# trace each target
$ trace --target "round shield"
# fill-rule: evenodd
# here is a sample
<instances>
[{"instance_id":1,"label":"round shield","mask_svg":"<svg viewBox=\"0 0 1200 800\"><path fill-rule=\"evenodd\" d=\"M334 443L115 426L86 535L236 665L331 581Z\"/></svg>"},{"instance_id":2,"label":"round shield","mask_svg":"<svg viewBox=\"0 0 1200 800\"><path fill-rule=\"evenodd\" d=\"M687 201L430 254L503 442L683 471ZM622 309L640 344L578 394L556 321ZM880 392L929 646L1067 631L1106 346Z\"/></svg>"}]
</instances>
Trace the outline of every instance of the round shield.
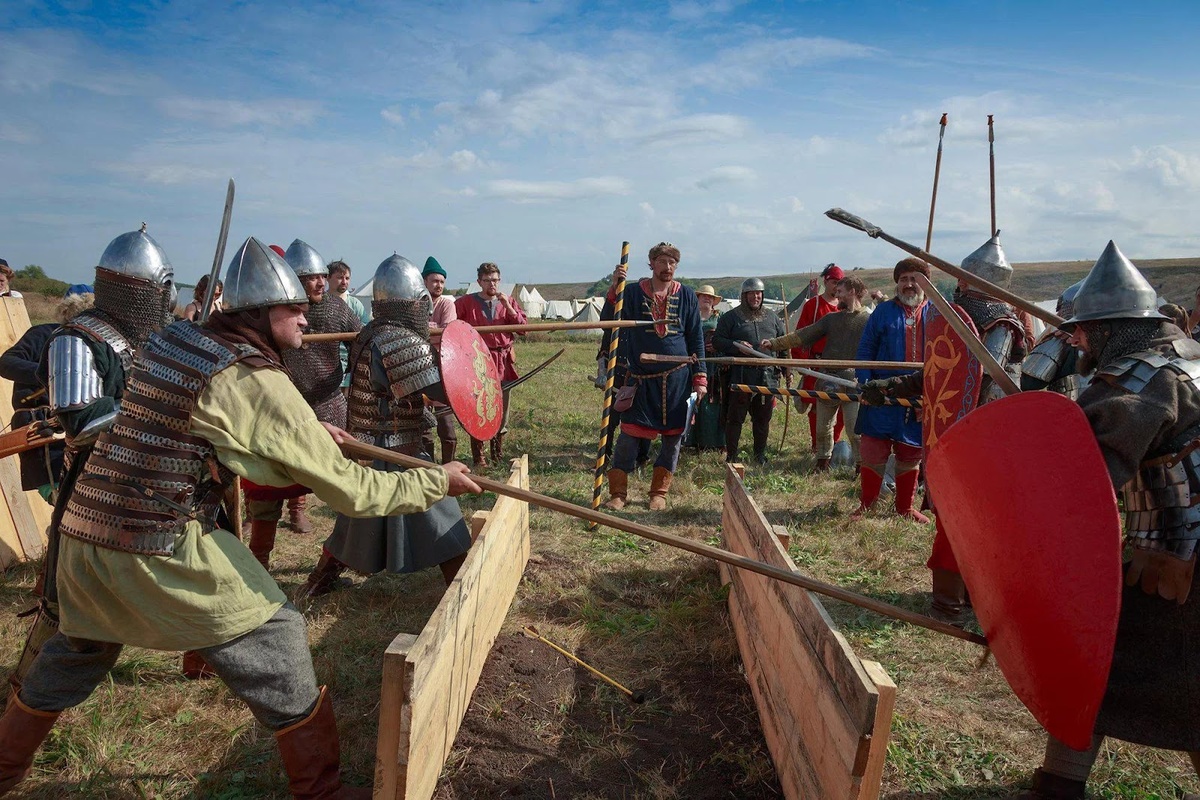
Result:
<instances>
[{"instance_id":1,"label":"round shield","mask_svg":"<svg viewBox=\"0 0 1200 800\"><path fill-rule=\"evenodd\" d=\"M488 348L479 334L472 326L461 320L454 320L442 332L440 353L442 377L448 404L467 433L477 440L491 440L499 431L503 417L503 396L499 370Z\"/></svg>"}]
</instances>

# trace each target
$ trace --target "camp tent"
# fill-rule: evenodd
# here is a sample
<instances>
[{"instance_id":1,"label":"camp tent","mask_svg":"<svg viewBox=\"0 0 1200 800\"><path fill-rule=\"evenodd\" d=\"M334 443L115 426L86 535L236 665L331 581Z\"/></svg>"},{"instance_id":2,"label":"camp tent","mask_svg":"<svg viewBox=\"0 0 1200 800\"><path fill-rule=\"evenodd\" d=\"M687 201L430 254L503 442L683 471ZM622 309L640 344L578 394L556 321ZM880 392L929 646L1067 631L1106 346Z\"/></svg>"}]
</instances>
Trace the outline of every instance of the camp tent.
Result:
<instances>
[{"instance_id":1,"label":"camp tent","mask_svg":"<svg viewBox=\"0 0 1200 800\"><path fill-rule=\"evenodd\" d=\"M561 319L568 320L572 318L576 313L570 301L565 301L558 300L554 301L547 301L543 315L544 319Z\"/></svg>"}]
</instances>

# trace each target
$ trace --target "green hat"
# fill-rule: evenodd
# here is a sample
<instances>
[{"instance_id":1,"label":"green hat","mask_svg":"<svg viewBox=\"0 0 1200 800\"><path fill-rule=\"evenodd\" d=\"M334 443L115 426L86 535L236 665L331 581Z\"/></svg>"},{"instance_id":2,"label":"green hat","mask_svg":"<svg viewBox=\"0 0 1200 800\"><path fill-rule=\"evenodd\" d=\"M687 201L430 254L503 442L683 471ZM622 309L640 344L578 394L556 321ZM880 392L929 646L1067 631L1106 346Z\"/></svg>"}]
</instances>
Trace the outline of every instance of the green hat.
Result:
<instances>
[{"instance_id":1,"label":"green hat","mask_svg":"<svg viewBox=\"0 0 1200 800\"><path fill-rule=\"evenodd\" d=\"M431 274L438 274L446 278L447 274L445 270L433 256L429 256L426 261L423 269L421 275L425 277Z\"/></svg>"}]
</instances>

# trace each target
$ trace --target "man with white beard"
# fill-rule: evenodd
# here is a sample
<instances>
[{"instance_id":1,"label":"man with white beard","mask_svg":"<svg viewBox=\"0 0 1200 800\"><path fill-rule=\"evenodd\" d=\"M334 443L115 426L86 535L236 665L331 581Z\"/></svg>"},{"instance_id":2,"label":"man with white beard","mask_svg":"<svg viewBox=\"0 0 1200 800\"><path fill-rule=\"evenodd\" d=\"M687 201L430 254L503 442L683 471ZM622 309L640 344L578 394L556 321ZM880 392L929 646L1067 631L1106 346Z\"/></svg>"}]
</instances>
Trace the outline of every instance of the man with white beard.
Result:
<instances>
[{"instance_id":1,"label":"man with white beard","mask_svg":"<svg viewBox=\"0 0 1200 800\"><path fill-rule=\"evenodd\" d=\"M862 404L856 426L860 435L861 479L861 503L851 519L859 519L878 499L888 458L894 452L896 464L895 510L899 515L920 523L927 523L929 519L913 506L922 451L921 418L908 407ZM918 272L929 278L930 268L925 262L915 258L906 258L896 264L893 274L897 292L892 299L879 305L871 314L859 343L856 356L857 360L911 362L923 360L922 309L926 297L914 278ZM872 380L907 374L912 370L856 369L856 377L860 385Z\"/></svg>"}]
</instances>

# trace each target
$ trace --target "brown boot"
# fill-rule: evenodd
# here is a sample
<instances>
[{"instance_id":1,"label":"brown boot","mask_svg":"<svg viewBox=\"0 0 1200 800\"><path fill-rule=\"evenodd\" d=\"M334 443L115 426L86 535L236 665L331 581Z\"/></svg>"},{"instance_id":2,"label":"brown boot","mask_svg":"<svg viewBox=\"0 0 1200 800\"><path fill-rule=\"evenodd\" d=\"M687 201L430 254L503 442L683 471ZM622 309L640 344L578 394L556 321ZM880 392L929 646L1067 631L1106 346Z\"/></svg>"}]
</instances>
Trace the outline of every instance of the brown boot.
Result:
<instances>
[{"instance_id":1,"label":"brown boot","mask_svg":"<svg viewBox=\"0 0 1200 800\"><path fill-rule=\"evenodd\" d=\"M327 696L325 687L321 687L317 705L307 718L275 733L284 768L289 780L289 789L294 800L365 800L373 795L371 788L350 788L342 785L340 773L340 749L332 703Z\"/></svg>"},{"instance_id":2,"label":"brown boot","mask_svg":"<svg viewBox=\"0 0 1200 800\"><path fill-rule=\"evenodd\" d=\"M293 530L299 533L311 533L313 528L305 512L306 498L304 495L296 498L289 499L288 503L289 517L290 524Z\"/></svg>"},{"instance_id":3,"label":"brown boot","mask_svg":"<svg viewBox=\"0 0 1200 800\"><path fill-rule=\"evenodd\" d=\"M503 461L503 445L504 433L497 433L492 439L490 443L490 451L493 462L500 463Z\"/></svg>"},{"instance_id":4,"label":"brown boot","mask_svg":"<svg viewBox=\"0 0 1200 800\"><path fill-rule=\"evenodd\" d=\"M454 461L457 457L456 451L457 445L457 439L443 439L440 440L441 448L441 463L444 464Z\"/></svg>"},{"instance_id":5,"label":"brown boot","mask_svg":"<svg viewBox=\"0 0 1200 800\"><path fill-rule=\"evenodd\" d=\"M607 474L608 486L610 497L608 501L604 504L607 509L620 510L624 508L627 502L628 480L628 472L618 469L610 469Z\"/></svg>"},{"instance_id":6,"label":"brown boot","mask_svg":"<svg viewBox=\"0 0 1200 800\"><path fill-rule=\"evenodd\" d=\"M274 546L277 530L277 522L265 520L251 520L249 542L248 546L250 551L264 568L269 570L269 559Z\"/></svg>"},{"instance_id":7,"label":"brown boot","mask_svg":"<svg viewBox=\"0 0 1200 800\"><path fill-rule=\"evenodd\" d=\"M185 678L191 680L208 679L216 676L216 674L201 655L196 651L189 650L184 652L181 665L181 671Z\"/></svg>"},{"instance_id":8,"label":"brown boot","mask_svg":"<svg viewBox=\"0 0 1200 800\"><path fill-rule=\"evenodd\" d=\"M830 471L831 458L818 458L815 465L814 470L815 473L822 473Z\"/></svg>"},{"instance_id":9,"label":"brown boot","mask_svg":"<svg viewBox=\"0 0 1200 800\"><path fill-rule=\"evenodd\" d=\"M932 568L932 593L931 614L936 618L959 626L963 624L966 605L966 588L961 574L948 569Z\"/></svg>"},{"instance_id":10,"label":"brown boot","mask_svg":"<svg viewBox=\"0 0 1200 800\"><path fill-rule=\"evenodd\" d=\"M1084 800L1086 786L1085 782L1061 777L1052 773L1046 772L1039 768L1035 771L1033 784L1030 790L1012 796L1009 800Z\"/></svg>"},{"instance_id":11,"label":"brown boot","mask_svg":"<svg viewBox=\"0 0 1200 800\"><path fill-rule=\"evenodd\" d=\"M664 510L667 506L666 497L673 479L673 473L664 467L656 466L653 472L649 502L649 510L653 511Z\"/></svg>"},{"instance_id":12,"label":"brown boot","mask_svg":"<svg viewBox=\"0 0 1200 800\"><path fill-rule=\"evenodd\" d=\"M302 605L316 597L336 591L340 586L339 577L346 566L328 552L323 550L321 557L306 581L297 592L293 601L298 605Z\"/></svg>"},{"instance_id":13,"label":"brown boot","mask_svg":"<svg viewBox=\"0 0 1200 800\"><path fill-rule=\"evenodd\" d=\"M472 466L477 469L487 468L490 464L484 455L483 449L484 441L476 439L472 437L471 442L472 458L473 462Z\"/></svg>"},{"instance_id":14,"label":"brown boot","mask_svg":"<svg viewBox=\"0 0 1200 800\"><path fill-rule=\"evenodd\" d=\"M22 703L16 693L10 696L5 713L0 719L0 795L4 795L24 779L30 771L35 753L59 717L60 712L47 712L34 710Z\"/></svg>"}]
</instances>

